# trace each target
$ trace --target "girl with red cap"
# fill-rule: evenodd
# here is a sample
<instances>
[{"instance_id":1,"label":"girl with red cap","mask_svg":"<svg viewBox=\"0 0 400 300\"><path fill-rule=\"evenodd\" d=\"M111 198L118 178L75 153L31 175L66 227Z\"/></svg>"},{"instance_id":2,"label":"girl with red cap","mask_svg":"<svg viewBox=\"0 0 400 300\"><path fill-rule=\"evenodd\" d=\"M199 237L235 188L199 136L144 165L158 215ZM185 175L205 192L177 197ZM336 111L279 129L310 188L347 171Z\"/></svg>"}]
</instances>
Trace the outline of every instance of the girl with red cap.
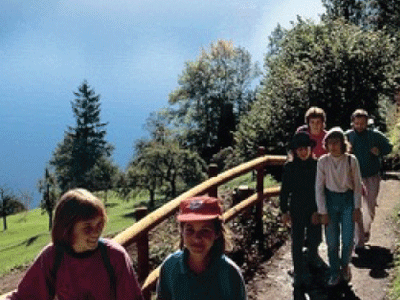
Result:
<instances>
[{"instance_id":1,"label":"girl with red cap","mask_svg":"<svg viewBox=\"0 0 400 300\"><path fill-rule=\"evenodd\" d=\"M219 199L207 196L199 196L183 200L180 204L180 210L177 219L180 223L181 233L181 250L170 255L162 264L157 288L157 300L201 300L205 299L212 300L240 300L247 299L244 281L238 266L224 254L227 243L227 238L222 218L222 207Z\"/></svg>"}]
</instances>

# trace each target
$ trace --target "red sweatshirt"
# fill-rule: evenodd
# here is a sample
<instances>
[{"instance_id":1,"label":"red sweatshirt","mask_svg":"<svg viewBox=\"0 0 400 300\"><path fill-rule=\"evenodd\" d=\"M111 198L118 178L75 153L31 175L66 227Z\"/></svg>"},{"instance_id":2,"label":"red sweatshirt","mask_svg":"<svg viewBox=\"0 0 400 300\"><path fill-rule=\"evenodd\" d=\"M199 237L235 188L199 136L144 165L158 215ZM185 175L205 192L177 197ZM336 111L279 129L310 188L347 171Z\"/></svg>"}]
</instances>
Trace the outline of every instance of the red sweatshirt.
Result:
<instances>
[{"instance_id":1,"label":"red sweatshirt","mask_svg":"<svg viewBox=\"0 0 400 300\"><path fill-rule=\"evenodd\" d=\"M61 300L84 299L109 300L111 293L111 287L108 273L105 266L99 249L93 251L82 253L75 253L65 252L56 276L55 299ZM10 300L50 299L48 286L53 281L50 272L52 270L55 258L55 249L54 245L50 244L43 249L33 264L28 270L18 286L17 290L6 298ZM133 268L131 259L123 247L116 243L110 240L104 239L104 244L106 245L111 265L115 271L117 300L130 300L143 299L139 285Z\"/></svg>"},{"instance_id":2,"label":"red sweatshirt","mask_svg":"<svg viewBox=\"0 0 400 300\"><path fill-rule=\"evenodd\" d=\"M308 125L303 125L297 128L296 133L301 132L305 132L309 133L311 139L312 139L316 142L316 146L312 149L312 153L314 154L315 158L318 158L324 154L328 153L327 152L323 147L323 140L326 134L326 131L323 129L319 135L312 135L309 130Z\"/></svg>"}]
</instances>

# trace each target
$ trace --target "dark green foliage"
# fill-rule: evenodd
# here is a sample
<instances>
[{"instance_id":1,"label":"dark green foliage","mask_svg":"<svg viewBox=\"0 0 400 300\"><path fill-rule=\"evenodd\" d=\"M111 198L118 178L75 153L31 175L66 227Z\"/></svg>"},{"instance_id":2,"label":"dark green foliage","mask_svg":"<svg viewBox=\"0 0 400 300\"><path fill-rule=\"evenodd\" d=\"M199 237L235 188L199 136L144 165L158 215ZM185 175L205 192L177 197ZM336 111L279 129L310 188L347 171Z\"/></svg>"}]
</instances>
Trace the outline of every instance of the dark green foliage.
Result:
<instances>
[{"instance_id":1,"label":"dark green foliage","mask_svg":"<svg viewBox=\"0 0 400 300\"><path fill-rule=\"evenodd\" d=\"M370 0L370 9L371 13L368 19L369 24L373 25L373 28L380 30L380 29L384 29L391 34L394 35L398 34L400 26L400 1L396 0Z\"/></svg>"},{"instance_id":2,"label":"dark green foliage","mask_svg":"<svg viewBox=\"0 0 400 300\"><path fill-rule=\"evenodd\" d=\"M178 193L183 191L189 187L191 187L205 179L205 164L198 154L190 150L181 148L177 142L173 140L167 140L162 143L153 140L147 141L143 140L139 140L136 144L135 156L127 172L128 181L131 187L138 187L148 190L150 194L150 207L154 206L155 195L157 191L163 193L168 197L175 197Z\"/></svg>"},{"instance_id":3,"label":"dark green foliage","mask_svg":"<svg viewBox=\"0 0 400 300\"><path fill-rule=\"evenodd\" d=\"M19 199L14 196L10 195L5 195L1 202L0 203L0 217L2 217L15 214L26 210L26 208L23 203L20 202Z\"/></svg>"},{"instance_id":4,"label":"dark green foliage","mask_svg":"<svg viewBox=\"0 0 400 300\"><path fill-rule=\"evenodd\" d=\"M400 26L400 1L396 0L322 0L326 9L326 13L323 17L323 19L327 19L334 20L338 18L342 18L365 29L376 30L384 30L393 36L398 34Z\"/></svg>"},{"instance_id":5,"label":"dark green foliage","mask_svg":"<svg viewBox=\"0 0 400 300\"><path fill-rule=\"evenodd\" d=\"M62 191L75 187L82 187L90 189L96 188L91 181L93 180L93 169L96 165L103 164L100 160L108 159L112 155L113 146L106 142L105 138L106 132L105 127L107 123L100 123L100 96L95 94L94 90L91 89L85 80L80 87L79 85L78 92L74 93L77 98L71 102L73 112L76 122L75 127L69 127L65 133L64 140L58 144L50 163L55 169L57 180Z\"/></svg>"},{"instance_id":6,"label":"dark green foliage","mask_svg":"<svg viewBox=\"0 0 400 300\"><path fill-rule=\"evenodd\" d=\"M369 1L361 0L322 0L323 4L326 9L326 13L322 18L325 19L334 20L338 18L343 18L347 21L351 22L354 24L361 26L365 25L367 22L367 9Z\"/></svg>"},{"instance_id":7,"label":"dark green foliage","mask_svg":"<svg viewBox=\"0 0 400 300\"><path fill-rule=\"evenodd\" d=\"M7 230L7 216L13 214L26 210L26 208L20 201L12 192L11 190L6 187L2 186L4 187L0 187L0 215L3 219L3 231Z\"/></svg>"},{"instance_id":8,"label":"dark green foliage","mask_svg":"<svg viewBox=\"0 0 400 300\"><path fill-rule=\"evenodd\" d=\"M126 177L127 185L133 188L137 187L148 190L150 194L150 206L154 207L155 196L156 192L165 194L166 198L174 197L179 193L197 184L205 179L205 163L197 153L182 147L179 139L179 135L168 127L168 120L163 111L151 114L146 123L146 128L149 132L151 136L151 140L141 139L136 141L135 146L135 156L128 169Z\"/></svg>"},{"instance_id":9,"label":"dark green foliage","mask_svg":"<svg viewBox=\"0 0 400 300\"><path fill-rule=\"evenodd\" d=\"M219 41L215 44L211 44L210 51L203 50L198 59L192 62L188 62L178 82L180 86L169 95L169 103L173 106L169 113L175 121L179 131L180 139L185 141L186 146L200 154L202 158L208 160L221 149L232 145L233 138L232 133L236 128L239 118L248 112L250 105L255 99L255 91L251 86L252 81L260 75L260 71L257 66L252 64L249 52L240 47L234 47L231 43L224 41Z\"/></svg>"},{"instance_id":10,"label":"dark green foliage","mask_svg":"<svg viewBox=\"0 0 400 300\"><path fill-rule=\"evenodd\" d=\"M319 106L327 112L327 127L340 126L346 130L350 124L350 115L357 108L364 108L379 121L380 100L392 94L392 87L397 75L398 65L398 53L396 48L389 37L381 32L369 32L363 31L358 27L339 20L316 25L311 22L299 19L293 28L287 31L281 39L274 40L274 49L267 54L265 64L267 71L261 87L258 99L253 105L249 114L243 118L235 135L239 152L245 157L254 157L258 146L266 146L266 153L285 153L285 149L296 128L304 122L304 113L311 106Z\"/></svg>"}]
</instances>

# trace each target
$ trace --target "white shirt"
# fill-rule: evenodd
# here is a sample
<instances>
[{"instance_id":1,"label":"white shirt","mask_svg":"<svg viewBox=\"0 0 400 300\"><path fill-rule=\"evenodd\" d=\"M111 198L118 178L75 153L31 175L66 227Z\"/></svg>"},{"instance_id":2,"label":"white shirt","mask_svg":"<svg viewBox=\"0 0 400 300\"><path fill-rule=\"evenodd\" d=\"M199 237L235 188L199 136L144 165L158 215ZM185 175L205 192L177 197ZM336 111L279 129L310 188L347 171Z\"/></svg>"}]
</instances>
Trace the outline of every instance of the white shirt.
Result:
<instances>
[{"instance_id":1,"label":"white shirt","mask_svg":"<svg viewBox=\"0 0 400 300\"><path fill-rule=\"evenodd\" d=\"M327 214L326 204L325 189L326 188L332 192L343 193L350 189L354 191L354 208L361 208L361 199L362 187L360 170L358 161L354 155L350 154L344 154L336 158L329 153L320 157L317 164L316 191L316 200L319 214Z\"/></svg>"}]
</instances>

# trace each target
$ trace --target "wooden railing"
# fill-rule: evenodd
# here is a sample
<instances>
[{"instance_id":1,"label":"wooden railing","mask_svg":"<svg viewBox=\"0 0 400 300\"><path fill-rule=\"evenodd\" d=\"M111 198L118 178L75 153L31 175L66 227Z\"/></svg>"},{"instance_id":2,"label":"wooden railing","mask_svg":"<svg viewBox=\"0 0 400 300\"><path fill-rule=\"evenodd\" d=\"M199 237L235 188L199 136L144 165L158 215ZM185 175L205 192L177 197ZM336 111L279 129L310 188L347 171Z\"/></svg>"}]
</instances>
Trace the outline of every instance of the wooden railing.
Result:
<instances>
[{"instance_id":1,"label":"wooden railing","mask_svg":"<svg viewBox=\"0 0 400 300\"><path fill-rule=\"evenodd\" d=\"M263 184L264 180L264 171L266 166L279 165L283 165L286 160L286 156L275 156L263 155L253 160L235 167L220 174L214 176L177 197L156 210L145 216L134 224L112 239L126 248L136 242L138 251L138 273L139 281L143 281L142 290L146 299L150 299L150 292L155 286L158 276L159 268L155 269L149 276L149 256L148 233L159 224L175 213L178 210L180 201L189 197L204 194L208 194L211 196L217 196L219 186L235 178L252 171L256 171L257 177L256 193L228 210L224 215L225 222L229 221L239 214L253 206L256 206L256 231L260 239L263 237L262 214L263 203L265 198L279 195L280 187L264 188ZM5 299L5 294L0 299ZM260 154L263 154L261 149Z\"/></svg>"}]
</instances>

